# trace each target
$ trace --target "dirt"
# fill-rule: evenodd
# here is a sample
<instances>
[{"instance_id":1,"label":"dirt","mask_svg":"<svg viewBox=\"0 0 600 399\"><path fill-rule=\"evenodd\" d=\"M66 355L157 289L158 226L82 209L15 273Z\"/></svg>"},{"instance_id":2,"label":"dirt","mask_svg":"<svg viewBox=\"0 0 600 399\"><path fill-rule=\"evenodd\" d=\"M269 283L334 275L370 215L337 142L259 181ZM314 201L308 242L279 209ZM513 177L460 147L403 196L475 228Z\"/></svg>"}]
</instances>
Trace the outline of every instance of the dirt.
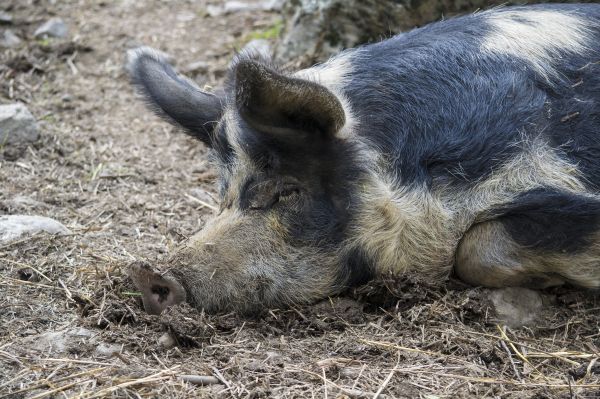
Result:
<instances>
[{"instance_id":1,"label":"dirt","mask_svg":"<svg viewBox=\"0 0 600 399\"><path fill-rule=\"evenodd\" d=\"M123 71L125 50L144 43L170 53L182 70L192 62L207 61L209 70L191 75L201 85L218 86L235 49L278 23L278 14L264 12L236 13L216 18L206 16L207 1L62 1L4 0L0 9L13 15L12 29L25 41L23 47L0 52L0 103L23 101L40 122L42 138L28 147L0 149L0 213L41 215L58 219L74 233L67 236L36 235L0 245L0 398L66 397L71 398L227 397L244 398L279 397L496 398L600 398L600 371L596 363L600 336L599 297L593 293L563 288L543 292L549 300L541 320L527 327L505 328L491 309L490 291L468 287L452 280L440 287L408 279L381 279L345 295L302 308L269 310L253 319L230 314L209 316L184 304L169 309L158 317L143 312L139 295L124 273L129 262L158 260L203 225L213 212L194 199L214 203L214 176L204 147L150 114L136 98ZM53 16L62 17L71 28L67 39L33 40L34 29Z\"/></svg>"}]
</instances>

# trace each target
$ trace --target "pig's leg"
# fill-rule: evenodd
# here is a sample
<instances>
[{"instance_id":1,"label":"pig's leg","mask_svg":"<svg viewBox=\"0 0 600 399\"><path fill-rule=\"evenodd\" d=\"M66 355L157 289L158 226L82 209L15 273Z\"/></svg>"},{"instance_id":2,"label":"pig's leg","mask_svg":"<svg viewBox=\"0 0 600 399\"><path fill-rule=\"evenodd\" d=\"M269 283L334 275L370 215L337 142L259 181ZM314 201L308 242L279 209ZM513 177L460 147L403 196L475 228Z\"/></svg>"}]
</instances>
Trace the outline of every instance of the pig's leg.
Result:
<instances>
[{"instance_id":1,"label":"pig's leg","mask_svg":"<svg viewBox=\"0 0 600 399\"><path fill-rule=\"evenodd\" d=\"M567 282L584 287L593 288L600 287L600 202L596 197L539 189L518 197L514 203L499 209L496 213L503 215L495 219L474 225L461 240L456 254L455 271L459 278L470 284L491 287L524 286L535 288L543 288L562 284Z\"/></svg>"}]
</instances>

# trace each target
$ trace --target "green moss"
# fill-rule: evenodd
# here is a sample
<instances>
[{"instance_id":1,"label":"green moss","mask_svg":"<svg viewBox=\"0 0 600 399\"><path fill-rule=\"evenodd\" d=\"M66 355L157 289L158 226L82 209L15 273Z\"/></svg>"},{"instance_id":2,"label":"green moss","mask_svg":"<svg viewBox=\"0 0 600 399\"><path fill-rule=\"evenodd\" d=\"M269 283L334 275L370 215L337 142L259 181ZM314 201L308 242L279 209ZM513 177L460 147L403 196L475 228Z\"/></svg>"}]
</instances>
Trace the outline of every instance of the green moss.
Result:
<instances>
[{"instance_id":1,"label":"green moss","mask_svg":"<svg viewBox=\"0 0 600 399\"><path fill-rule=\"evenodd\" d=\"M283 20L280 19L276 21L270 26L265 29L257 30L253 31L248 34L244 36L240 43L239 48L243 47L244 45L253 40L260 39L268 40L275 39L279 37L283 28Z\"/></svg>"},{"instance_id":2,"label":"green moss","mask_svg":"<svg viewBox=\"0 0 600 399\"><path fill-rule=\"evenodd\" d=\"M41 38L43 39L38 39L37 42L41 47L49 47L51 43L51 39L49 38Z\"/></svg>"}]
</instances>

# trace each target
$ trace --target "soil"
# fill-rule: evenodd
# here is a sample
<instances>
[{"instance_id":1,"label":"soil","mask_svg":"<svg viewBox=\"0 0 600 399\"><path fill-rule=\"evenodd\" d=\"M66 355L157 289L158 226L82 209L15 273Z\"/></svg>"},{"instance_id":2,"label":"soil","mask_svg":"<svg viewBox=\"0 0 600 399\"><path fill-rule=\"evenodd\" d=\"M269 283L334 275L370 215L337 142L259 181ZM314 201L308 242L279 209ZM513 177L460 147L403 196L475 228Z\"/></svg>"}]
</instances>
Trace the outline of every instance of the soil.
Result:
<instances>
[{"instance_id":1,"label":"soil","mask_svg":"<svg viewBox=\"0 0 600 399\"><path fill-rule=\"evenodd\" d=\"M182 71L192 62L204 61L209 67L189 74L201 85L218 86L235 49L278 23L279 15L267 12L240 12L218 17L207 16L208 1L58 1L4 0L0 9L13 15L12 29L24 39L22 47L0 52L0 103L24 102L40 122L42 139L28 147L8 146L0 150L0 213L43 215L62 221L74 234L66 236L35 235L0 245L0 398L117 398L258 397L516 398L600 398L600 369L596 363L600 350L600 299L596 294L564 288L544 291L547 304L543 315L530 327L507 328L495 318L486 290L467 287L452 280L440 287L408 279L381 279L345 295L302 308L269 310L257 318L243 318L234 314L206 315L186 305L172 307L158 317L145 314L138 294L124 272L129 262L163 257L206 222L213 212L196 200L214 204L214 174L203 146L152 115L134 95L123 69L126 50L144 43L171 54ZM53 16L63 17L71 29L66 39L33 40L34 29Z\"/></svg>"}]
</instances>

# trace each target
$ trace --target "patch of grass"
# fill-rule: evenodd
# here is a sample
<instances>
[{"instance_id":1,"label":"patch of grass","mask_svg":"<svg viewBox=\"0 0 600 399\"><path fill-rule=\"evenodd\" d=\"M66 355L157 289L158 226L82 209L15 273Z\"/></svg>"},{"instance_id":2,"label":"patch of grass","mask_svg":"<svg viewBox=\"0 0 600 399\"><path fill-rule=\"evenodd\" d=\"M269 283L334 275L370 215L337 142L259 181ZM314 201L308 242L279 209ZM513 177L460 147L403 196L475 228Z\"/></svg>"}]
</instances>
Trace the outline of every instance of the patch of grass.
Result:
<instances>
[{"instance_id":1,"label":"patch of grass","mask_svg":"<svg viewBox=\"0 0 600 399\"><path fill-rule=\"evenodd\" d=\"M280 35L282 31L283 27L283 20L279 19L271 25L264 29L260 29L252 31L244 36L240 41L235 47L236 50L240 50L244 45L253 40L259 39L268 40L272 40L277 39Z\"/></svg>"},{"instance_id":2,"label":"patch of grass","mask_svg":"<svg viewBox=\"0 0 600 399\"><path fill-rule=\"evenodd\" d=\"M92 181L94 180L98 177L104 166L104 164L103 163L99 163L98 165L92 167L92 169L89 175L89 180Z\"/></svg>"},{"instance_id":3,"label":"patch of grass","mask_svg":"<svg viewBox=\"0 0 600 399\"><path fill-rule=\"evenodd\" d=\"M283 28L283 20L279 19L273 24L269 27L263 30L259 30L253 31L246 35L247 41L258 39L263 39L267 40L274 39L278 38Z\"/></svg>"},{"instance_id":4,"label":"patch of grass","mask_svg":"<svg viewBox=\"0 0 600 399\"><path fill-rule=\"evenodd\" d=\"M46 38L42 38L37 40L37 43L42 47L49 47L51 44L51 39L47 37Z\"/></svg>"}]
</instances>

